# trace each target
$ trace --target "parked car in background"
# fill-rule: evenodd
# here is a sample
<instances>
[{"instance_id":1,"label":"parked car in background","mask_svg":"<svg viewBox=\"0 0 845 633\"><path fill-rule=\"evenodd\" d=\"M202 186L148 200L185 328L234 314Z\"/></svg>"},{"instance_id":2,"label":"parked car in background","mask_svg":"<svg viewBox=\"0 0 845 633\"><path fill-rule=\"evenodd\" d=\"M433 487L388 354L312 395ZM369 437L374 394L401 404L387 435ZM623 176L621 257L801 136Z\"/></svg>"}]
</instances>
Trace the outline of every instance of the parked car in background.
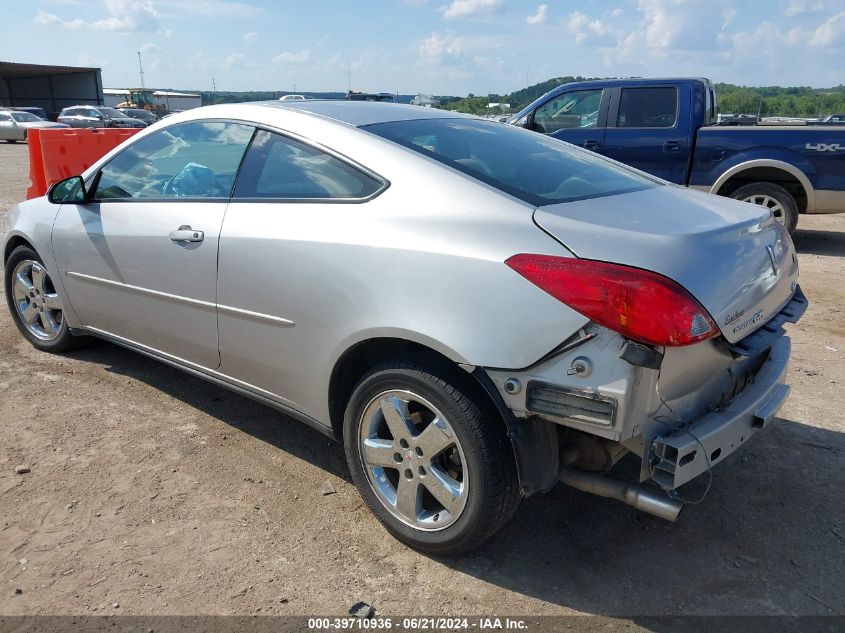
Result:
<instances>
[{"instance_id":1,"label":"parked car in background","mask_svg":"<svg viewBox=\"0 0 845 633\"><path fill-rule=\"evenodd\" d=\"M119 112L128 117L141 120L142 121L149 125L159 120L159 117L154 113L147 110L136 108L116 108Z\"/></svg>"},{"instance_id":2,"label":"parked car in background","mask_svg":"<svg viewBox=\"0 0 845 633\"><path fill-rule=\"evenodd\" d=\"M25 141L30 130L37 128L67 128L67 125L43 120L28 112L13 110L0 110L0 140L4 140L8 143L15 143L19 141Z\"/></svg>"},{"instance_id":3,"label":"parked car in background","mask_svg":"<svg viewBox=\"0 0 845 633\"><path fill-rule=\"evenodd\" d=\"M395 95L388 93L369 93L354 91L347 91L345 99L351 101L363 101L382 102L395 103Z\"/></svg>"},{"instance_id":4,"label":"parked car in background","mask_svg":"<svg viewBox=\"0 0 845 633\"><path fill-rule=\"evenodd\" d=\"M37 107L22 106L22 107L15 106L10 109L26 112L34 115L40 119L45 121L49 120L47 113L43 108Z\"/></svg>"},{"instance_id":5,"label":"parked car in background","mask_svg":"<svg viewBox=\"0 0 845 633\"><path fill-rule=\"evenodd\" d=\"M442 555L474 548L508 522L521 498L549 489L559 482L614 498L671 521L677 519L683 503L667 494L718 465L770 423L789 392L784 383L791 346L781 324L798 320L807 304L797 284L798 266L791 238L764 208L675 186L570 144L498 122L412 105L316 100L209 106L174 116L132 137L78 176L59 182L46 196L11 207L3 250L6 296L13 320L31 345L46 352L69 351L93 335L120 344L275 407L344 443L350 472L366 504L393 535L417 549ZM639 476L624 482L602 476L627 452L641 459ZM724 503L716 499L695 520L704 521Z\"/></svg>"},{"instance_id":6,"label":"parked car in background","mask_svg":"<svg viewBox=\"0 0 845 633\"><path fill-rule=\"evenodd\" d=\"M845 114L832 114L822 119L821 123L840 124L845 123Z\"/></svg>"},{"instance_id":7,"label":"parked car in background","mask_svg":"<svg viewBox=\"0 0 845 633\"><path fill-rule=\"evenodd\" d=\"M143 128L147 126L145 122L125 115L113 108L101 106L75 106L63 109L56 121L77 128Z\"/></svg>"},{"instance_id":8,"label":"parked car in background","mask_svg":"<svg viewBox=\"0 0 845 633\"><path fill-rule=\"evenodd\" d=\"M289 95L284 95L277 100L282 101L304 101L312 98L305 95L297 94L287 94Z\"/></svg>"},{"instance_id":9,"label":"parked car in background","mask_svg":"<svg viewBox=\"0 0 845 633\"><path fill-rule=\"evenodd\" d=\"M550 91L522 110L513 120L514 124L584 147L674 183L768 207L776 219L785 224L791 233L795 228L800 213L845 213L845 128L833 125L750 125L716 126L716 94L710 80L697 78L586 81L566 84Z\"/></svg>"}]
</instances>

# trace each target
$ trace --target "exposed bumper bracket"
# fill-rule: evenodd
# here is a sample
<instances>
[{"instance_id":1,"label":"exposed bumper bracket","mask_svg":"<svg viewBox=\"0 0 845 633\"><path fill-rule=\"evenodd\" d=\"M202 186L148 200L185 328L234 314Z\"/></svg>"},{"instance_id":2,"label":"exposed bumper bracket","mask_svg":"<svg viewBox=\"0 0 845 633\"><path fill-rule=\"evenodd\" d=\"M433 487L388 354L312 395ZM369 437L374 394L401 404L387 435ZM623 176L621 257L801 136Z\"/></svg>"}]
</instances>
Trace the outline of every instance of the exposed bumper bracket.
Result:
<instances>
[{"instance_id":1,"label":"exposed bumper bracket","mask_svg":"<svg viewBox=\"0 0 845 633\"><path fill-rule=\"evenodd\" d=\"M720 411L715 411L692 423L655 438L651 446L652 478L665 490L674 489L692 480L735 451L755 433L769 424L788 396L790 388L783 383L789 357L791 345L788 337L783 337L775 343L768 358L751 383L728 407Z\"/></svg>"}]
</instances>

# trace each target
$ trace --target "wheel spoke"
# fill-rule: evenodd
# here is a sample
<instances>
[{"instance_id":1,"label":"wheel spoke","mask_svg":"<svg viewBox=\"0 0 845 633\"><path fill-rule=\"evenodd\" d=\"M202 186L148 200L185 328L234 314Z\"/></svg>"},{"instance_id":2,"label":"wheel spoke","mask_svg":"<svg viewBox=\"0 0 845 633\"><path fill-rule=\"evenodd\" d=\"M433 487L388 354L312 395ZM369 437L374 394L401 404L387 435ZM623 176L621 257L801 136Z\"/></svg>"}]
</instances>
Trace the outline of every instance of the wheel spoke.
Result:
<instances>
[{"instance_id":1,"label":"wheel spoke","mask_svg":"<svg viewBox=\"0 0 845 633\"><path fill-rule=\"evenodd\" d=\"M446 424L439 418L435 418L414 441L416 446L420 448L427 459L432 460L439 454L454 443L454 439L450 433Z\"/></svg>"},{"instance_id":2,"label":"wheel spoke","mask_svg":"<svg viewBox=\"0 0 845 633\"><path fill-rule=\"evenodd\" d=\"M427 476L422 479L422 483L441 505L448 511L452 513L459 509L461 501L461 484L442 471L441 469L435 466L430 466Z\"/></svg>"},{"instance_id":3,"label":"wheel spoke","mask_svg":"<svg viewBox=\"0 0 845 633\"><path fill-rule=\"evenodd\" d=\"M44 284L46 273L43 267L39 264L34 262L31 269L32 282L35 289L43 295L44 293Z\"/></svg>"},{"instance_id":4,"label":"wheel spoke","mask_svg":"<svg viewBox=\"0 0 845 633\"><path fill-rule=\"evenodd\" d=\"M54 333L58 331L59 325L53 320L48 310L44 310L39 313L40 320L43 326L44 331L48 333Z\"/></svg>"},{"instance_id":5,"label":"wheel spoke","mask_svg":"<svg viewBox=\"0 0 845 633\"><path fill-rule=\"evenodd\" d=\"M395 396L390 396L383 399L380 404L380 408L383 414L386 423L395 441L397 441L401 438L407 438L413 436L414 428L409 415L407 402Z\"/></svg>"},{"instance_id":6,"label":"wheel spoke","mask_svg":"<svg viewBox=\"0 0 845 633\"><path fill-rule=\"evenodd\" d=\"M372 467L387 467L398 468L398 464L394 459L395 450L394 441L378 438L368 438L363 441L363 458L366 464Z\"/></svg>"},{"instance_id":7,"label":"wheel spoke","mask_svg":"<svg viewBox=\"0 0 845 633\"><path fill-rule=\"evenodd\" d=\"M29 294L34 290L33 286L21 271L15 277L13 288L14 292L14 297L19 300L30 295Z\"/></svg>"},{"instance_id":8,"label":"wheel spoke","mask_svg":"<svg viewBox=\"0 0 845 633\"><path fill-rule=\"evenodd\" d=\"M38 311L36 307L33 303L29 303L26 307L21 310L20 311L21 316L26 323L30 325L33 325L38 317Z\"/></svg>"},{"instance_id":9,"label":"wheel spoke","mask_svg":"<svg viewBox=\"0 0 845 633\"><path fill-rule=\"evenodd\" d=\"M43 296L45 308L52 310L62 310L63 308L62 303L58 295L59 294L44 294Z\"/></svg>"},{"instance_id":10,"label":"wheel spoke","mask_svg":"<svg viewBox=\"0 0 845 633\"><path fill-rule=\"evenodd\" d=\"M419 502L419 483L415 478L411 479L407 479L404 473L400 472L396 495L396 510L409 520L416 521L419 514L420 503Z\"/></svg>"}]
</instances>

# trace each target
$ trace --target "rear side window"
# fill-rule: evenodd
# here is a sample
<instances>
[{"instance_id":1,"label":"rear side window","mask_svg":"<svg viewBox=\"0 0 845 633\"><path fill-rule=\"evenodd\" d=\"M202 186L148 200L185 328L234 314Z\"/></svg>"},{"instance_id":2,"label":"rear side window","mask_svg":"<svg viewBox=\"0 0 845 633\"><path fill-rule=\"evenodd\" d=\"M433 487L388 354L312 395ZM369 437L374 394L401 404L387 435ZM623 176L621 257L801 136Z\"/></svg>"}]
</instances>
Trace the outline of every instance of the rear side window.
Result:
<instances>
[{"instance_id":1,"label":"rear side window","mask_svg":"<svg viewBox=\"0 0 845 633\"><path fill-rule=\"evenodd\" d=\"M332 155L282 135L260 130L256 134L239 172L233 198L310 199L366 199L381 189L384 184Z\"/></svg>"},{"instance_id":2,"label":"rear side window","mask_svg":"<svg viewBox=\"0 0 845 633\"><path fill-rule=\"evenodd\" d=\"M445 164L510 195L537 206L629 192L656 186L655 181L588 151L550 137L496 122L469 118L464 119L439 118L402 121L369 125L362 128Z\"/></svg>"},{"instance_id":3,"label":"rear side window","mask_svg":"<svg viewBox=\"0 0 845 633\"><path fill-rule=\"evenodd\" d=\"M652 128L667 128L672 127L676 124L678 99L676 87L659 87L657 88L623 88L621 92L621 99L616 123L617 127Z\"/></svg>"}]
</instances>

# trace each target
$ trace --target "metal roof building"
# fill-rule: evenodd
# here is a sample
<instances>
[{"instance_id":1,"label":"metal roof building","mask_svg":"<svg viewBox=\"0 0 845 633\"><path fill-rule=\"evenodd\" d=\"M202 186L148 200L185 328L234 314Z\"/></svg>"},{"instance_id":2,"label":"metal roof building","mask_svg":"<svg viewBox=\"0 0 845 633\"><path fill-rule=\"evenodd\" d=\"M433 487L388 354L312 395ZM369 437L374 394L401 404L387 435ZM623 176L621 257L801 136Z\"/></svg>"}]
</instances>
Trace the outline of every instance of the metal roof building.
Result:
<instances>
[{"instance_id":1,"label":"metal roof building","mask_svg":"<svg viewBox=\"0 0 845 633\"><path fill-rule=\"evenodd\" d=\"M0 106L39 106L49 113L57 113L66 107L80 104L103 105L103 94L100 68L32 64L0 61Z\"/></svg>"}]
</instances>

